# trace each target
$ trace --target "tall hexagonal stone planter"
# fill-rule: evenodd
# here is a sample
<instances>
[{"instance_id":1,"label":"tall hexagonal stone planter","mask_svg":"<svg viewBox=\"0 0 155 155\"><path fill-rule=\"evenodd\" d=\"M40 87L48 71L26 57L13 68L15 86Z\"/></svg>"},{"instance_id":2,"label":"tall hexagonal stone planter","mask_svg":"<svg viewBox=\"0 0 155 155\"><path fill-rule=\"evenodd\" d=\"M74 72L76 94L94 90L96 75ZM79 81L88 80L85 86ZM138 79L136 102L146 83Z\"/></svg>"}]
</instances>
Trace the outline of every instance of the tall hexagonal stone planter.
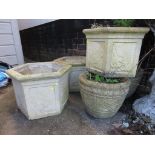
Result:
<instances>
[{"instance_id":1,"label":"tall hexagonal stone planter","mask_svg":"<svg viewBox=\"0 0 155 155\"><path fill-rule=\"evenodd\" d=\"M94 71L101 72L106 74L106 76L113 77L135 77L141 46L143 37L149 30L149 28L131 27L102 27L104 28L100 28L86 29L82 31L86 34L87 41L86 62L86 67L89 68Z\"/></svg>"},{"instance_id":2,"label":"tall hexagonal stone planter","mask_svg":"<svg viewBox=\"0 0 155 155\"><path fill-rule=\"evenodd\" d=\"M14 68L7 71L7 74L12 78L17 104L19 109L25 114L28 119L36 119L48 116L57 115L55 114L60 114L63 109L64 106L68 99L68 77L69 71L71 67L70 65L66 65L49 62L44 62L46 63L30 63L22 65L15 67Z\"/></svg>"},{"instance_id":3,"label":"tall hexagonal stone planter","mask_svg":"<svg viewBox=\"0 0 155 155\"><path fill-rule=\"evenodd\" d=\"M63 64L67 64L72 66L72 67L69 74L69 88L70 92L78 92L80 91L79 84L79 75L82 73L86 72L85 61L86 57L84 56L65 56L67 57L62 57L55 60L53 61Z\"/></svg>"}]
</instances>

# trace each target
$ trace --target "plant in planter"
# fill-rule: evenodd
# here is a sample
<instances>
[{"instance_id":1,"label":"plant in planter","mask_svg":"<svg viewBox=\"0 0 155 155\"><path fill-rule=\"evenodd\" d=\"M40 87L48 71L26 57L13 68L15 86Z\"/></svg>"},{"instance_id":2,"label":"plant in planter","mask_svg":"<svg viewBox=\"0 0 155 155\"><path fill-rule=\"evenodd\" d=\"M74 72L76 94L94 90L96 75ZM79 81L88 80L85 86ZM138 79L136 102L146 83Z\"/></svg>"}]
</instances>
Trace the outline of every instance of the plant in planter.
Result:
<instances>
[{"instance_id":1,"label":"plant in planter","mask_svg":"<svg viewBox=\"0 0 155 155\"><path fill-rule=\"evenodd\" d=\"M114 20L114 23L113 21L115 27L104 27L100 25L98 26L94 26L90 29L84 29L83 32L85 33L87 40L86 62L86 67L90 69L89 70L98 72L103 73L108 77L135 77L141 46L143 37L149 30L149 28L143 27L130 27L133 26L134 20L130 20L124 19L123 20L119 19L120 20Z\"/></svg>"},{"instance_id":2,"label":"plant in planter","mask_svg":"<svg viewBox=\"0 0 155 155\"><path fill-rule=\"evenodd\" d=\"M124 27L129 27L133 26L133 25L135 21L136 20L130 19L116 19L118 20L114 20L113 22L115 26Z\"/></svg>"},{"instance_id":3,"label":"plant in planter","mask_svg":"<svg viewBox=\"0 0 155 155\"><path fill-rule=\"evenodd\" d=\"M102 75L89 72L86 74L81 74L79 78L80 78L80 90L82 98L82 99L84 102L87 112L93 116L97 118L106 118L111 117L115 115L122 105L125 99L129 89L130 81L126 78L109 78L102 76Z\"/></svg>"}]
</instances>

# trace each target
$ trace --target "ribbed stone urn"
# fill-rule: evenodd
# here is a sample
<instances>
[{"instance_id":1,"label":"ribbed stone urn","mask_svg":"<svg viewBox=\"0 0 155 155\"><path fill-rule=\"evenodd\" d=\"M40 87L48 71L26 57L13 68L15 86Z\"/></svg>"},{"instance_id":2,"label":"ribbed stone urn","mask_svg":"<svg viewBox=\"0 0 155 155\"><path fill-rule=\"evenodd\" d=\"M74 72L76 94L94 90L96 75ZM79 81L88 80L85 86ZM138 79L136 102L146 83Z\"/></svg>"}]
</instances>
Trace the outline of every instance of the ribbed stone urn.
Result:
<instances>
[{"instance_id":1,"label":"ribbed stone urn","mask_svg":"<svg viewBox=\"0 0 155 155\"><path fill-rule=\"evenodd\" d=\"M106 118L111 117L115 115L122 105L125 99L129 89L130 81L126 79L124 79L124 81L120 83L114 84L101 83L93 81L88 80L86 76L86 74L81 74L79 78L80 78L80 92L84 103L86 108L86 110L88 113L96 118Z\"/></svg>"}]
</instances>

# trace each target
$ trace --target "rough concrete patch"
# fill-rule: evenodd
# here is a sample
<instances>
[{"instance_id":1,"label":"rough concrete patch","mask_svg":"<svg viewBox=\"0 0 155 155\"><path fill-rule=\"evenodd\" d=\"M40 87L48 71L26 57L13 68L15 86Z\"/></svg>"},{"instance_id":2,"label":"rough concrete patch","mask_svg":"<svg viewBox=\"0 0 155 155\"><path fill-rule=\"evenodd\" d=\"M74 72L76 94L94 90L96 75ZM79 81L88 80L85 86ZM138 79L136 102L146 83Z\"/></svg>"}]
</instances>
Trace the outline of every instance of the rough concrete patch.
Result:
<instances>
[{"instance_id":1,"label":"rough concrete patch","mask_svg":"<svg viewBox=\"0 0 155 155\"><path fill-rule=\"evenodd\" d=\"M84 105L81 99L81 97L79 93L71 93L69 99L69 100L62 113L59 115L31 121L27 120L26 118L17 108L13 91L12 86L5 88L1 94L0 92L0 134L4 134L33 135L49 135L47 134L54 135L89 135L104 134L108 134L108 131L111 130L113 122L114 123L119 123L124 118L124 114L123 114L119 112L112 118L106 119L96 119L88 115L85 111Z\"/></svg>"}]
</instances>

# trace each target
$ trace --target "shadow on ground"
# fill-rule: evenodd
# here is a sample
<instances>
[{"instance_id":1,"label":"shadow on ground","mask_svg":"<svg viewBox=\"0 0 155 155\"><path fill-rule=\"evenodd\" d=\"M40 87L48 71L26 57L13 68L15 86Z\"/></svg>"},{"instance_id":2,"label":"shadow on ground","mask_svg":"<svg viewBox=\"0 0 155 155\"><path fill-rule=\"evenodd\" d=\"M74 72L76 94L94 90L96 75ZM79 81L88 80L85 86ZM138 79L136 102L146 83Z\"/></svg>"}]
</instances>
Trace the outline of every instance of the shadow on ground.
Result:
<instances>
[{"instance_id":1,"label":"shadow on ground","mask_svg":"<svg viewBox=\"0 0 155 155\"><path fill-rule=\"evenodd\" d=\"M0 90L0 134L10 135L14 134L21 135L48 135L46 134L53 135L91 135L104 134L108 134L111 129L113 128L113 124L119 124L125 118L125 114L118 112L114 117L107 119L96 119L88 115L85 111L84 106L81 99L80 93L70 93L70 96L68 102L65 107L63 111L60 115L49 117L31 121L26 119L26 118L17 108L13 90L12 86L8 86L8 87Z\"/></svg>"}]
</instances>

